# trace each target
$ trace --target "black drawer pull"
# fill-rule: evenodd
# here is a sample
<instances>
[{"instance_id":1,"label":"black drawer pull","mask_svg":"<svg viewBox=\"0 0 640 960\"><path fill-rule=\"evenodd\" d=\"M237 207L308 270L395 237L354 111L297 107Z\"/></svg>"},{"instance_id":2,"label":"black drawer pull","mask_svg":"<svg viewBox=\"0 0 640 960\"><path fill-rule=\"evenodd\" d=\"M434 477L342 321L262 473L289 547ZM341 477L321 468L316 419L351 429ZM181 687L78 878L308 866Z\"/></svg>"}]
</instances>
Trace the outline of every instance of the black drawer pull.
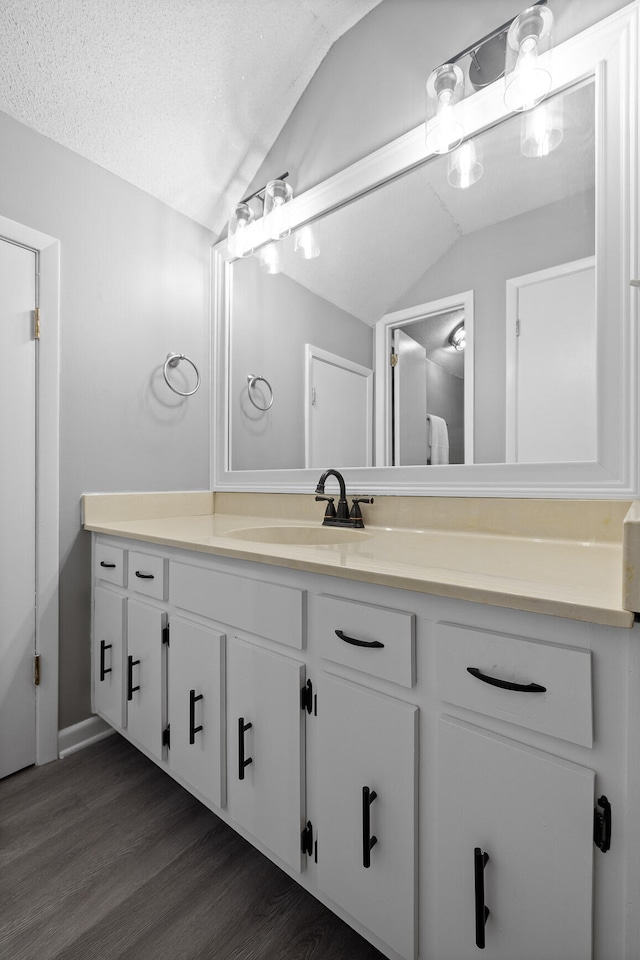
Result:
<instances>
[{"instance_id":1,"label":"black drawer pull","mask_svg":"<svg viewBox=\"0 0 640 960\"><path fill-rule=\"evenodd\" d=\"M140 571L136 571L135 574L136 577L142 579L153 579L155 578L153 574L149 574L141 573Z\"/></svg>"},{"instance_id":2,"label":"black drawer pull","mask_svg":"<svg viewBox=\"0 0 640 960\"><path fill-rule=\"evenodd\" d=\"M361 647L374 648L383 648L384 644L379 641L365 641L350 637L344 634L342 630L336 629L335 633L340 639L349 644Z\"/></svg>"},{"instance_id":3,"label":"black drawer pull","mask_svg":"<svg viewBox=\"0 0 640 960\"><path fill-rule=\"evenodd\" d=\"M128 669L127 692L127 700L130 701L133 699L133 693L140 690L140 685L133 686L133 667L140 664L140 660L134 660L132 656L128 656Z\"/></svg>"},{"instance_id":4,"label":"black drawer pull","mask_svg":"<svg viewBox=\"0 0 640 960\"><path fill-rule=\"evenodd\" d=\"M239 779L244 781L245 777L244 768L253 762L251 757L245 759L245 750L244 735L245 731L251 729L253 723L249 722L245 724L244 717L240 717L238 721L238 751L239 773Z\"/></svg>"},{"instance_id":5,"label":"black drawer pull","mask_svg":"<svg viewBox=\"0 0 640 960\"><path fill-rule=\"evenodd\" d=\"M195 745L195 734L203 730L203 726L201 725L195 726L195 703L203 699L203 695L195 695L195 689L190 689L190 696L189 719L189 741L190 745Z\"/></svg>"},{"instance_id":6,"label":"black drawer pull","mask_svg":"<svg viewBox=\"0 0 640 960\"><path fill-rule=\"evenodd\" d=\"M489 908L485 906L484 897L484 870L489 858L488 853L482 852L481 848L475 847L474 852L475 907L475 916L476 946L480 949L485 949L485 928L486 922L490 914Z\"/></svg>"},{"instance_id":7,"label":"black drawer pull","mask_svg":"<svg viewBox=\"0 0 640 960\"><path fill-rule=\"evenodd\" d=\"M367 786L363 786L362 791L362 819L363 841L363 868L369 868L371 862L370 851L377 842L377 836L371 836L370 817L370 808L371 804L377 797L377 793L373 791Z\"/></svg>"},{"instance_id":8,"label":"black drawer pull","mask_svg":"<svg viewBox=\"0 0 640 960\"><path fill-rule=\"evenodd\" d=\"M504 689L520 692L526 692L537 693L546 692L547 688L539 684L534 683L526 684L520 684L491 677L482 673L478 668L472 667L467 667L467 672L478 679L488 684Z\"/></svg>"},{"instance_id":9,"label":"black drawer pull","mask_svg":"<svg viewBox=\"0 0 640 960\"><path fill-rule=\"evenodd\" d=\"M112 649L112 644L107 644L103 639L100 643L100 682L104 681L106 674L111 673L113 668L105 668L105 653L107 649Z\"/></svg>"},{"instance_id":10,"label":"black drawer pull","mask_svg":"<svg viewBox=\"0 0 640 960\"><path fill-rule=\"evenodd\" d=\"M116 564L115 563L107 562L103 560L104 561L100 561L100 566L104 568L115 568Z\"/></svg>"}]
</instances>

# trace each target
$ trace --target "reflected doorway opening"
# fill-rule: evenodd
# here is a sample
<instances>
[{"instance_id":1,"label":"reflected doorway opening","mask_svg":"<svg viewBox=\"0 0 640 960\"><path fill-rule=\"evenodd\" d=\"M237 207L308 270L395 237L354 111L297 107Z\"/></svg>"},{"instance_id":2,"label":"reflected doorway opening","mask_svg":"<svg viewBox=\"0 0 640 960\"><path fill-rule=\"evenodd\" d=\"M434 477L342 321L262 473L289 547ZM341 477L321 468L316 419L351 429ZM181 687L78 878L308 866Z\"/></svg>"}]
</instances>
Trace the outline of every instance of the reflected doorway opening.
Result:
<instances>
[{"instance_id":1,"label":"reflected doorway opening","mask_svg":"<svg viewBox=\"0 0 640 960\"><path fill-rule=\"evenodd\" d=\"M405 466L473 463L473 290L385 315L376 326L376 464ZM463 332L467 343L459 344L455 335Z\"/></svg>"}]
</instances>

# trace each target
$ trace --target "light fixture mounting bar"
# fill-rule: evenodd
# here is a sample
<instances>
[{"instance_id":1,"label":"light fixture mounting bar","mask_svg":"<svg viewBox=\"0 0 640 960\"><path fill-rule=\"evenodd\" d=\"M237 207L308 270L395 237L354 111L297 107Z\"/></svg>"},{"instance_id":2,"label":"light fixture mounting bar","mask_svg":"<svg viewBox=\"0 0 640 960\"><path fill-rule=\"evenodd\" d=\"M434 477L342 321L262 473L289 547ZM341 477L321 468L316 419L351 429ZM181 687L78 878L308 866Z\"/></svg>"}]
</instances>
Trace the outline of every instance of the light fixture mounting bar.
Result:
<instances>
[{"instance_id":1,"label":"light fixture mounting bar","mask_svg":"<svg viewBox=\"0 0 640 960\"><path fill-rule=\"evenodd\" d=\"M244 198L241 202L246 203L256 197L260 198L264 205L264 194L267 185L265 184L260 188ZM285 173L274 179L285 180L289 176L289 172L285 172Z\"/></svg>"},{"instance_id":2,"label":"light fixture mounting bar","mask_svg":"<svg viewBox=\"0 0 640 960\"><path fill-rule=\"evenodd\" d=\"M506 32L516 18L515 16L463 50L451 58L443 62L454 64L467 55L473 55L485 43ZM530 6L547 6L548 0L537 0Z\"/></svg>"}]
</instances>

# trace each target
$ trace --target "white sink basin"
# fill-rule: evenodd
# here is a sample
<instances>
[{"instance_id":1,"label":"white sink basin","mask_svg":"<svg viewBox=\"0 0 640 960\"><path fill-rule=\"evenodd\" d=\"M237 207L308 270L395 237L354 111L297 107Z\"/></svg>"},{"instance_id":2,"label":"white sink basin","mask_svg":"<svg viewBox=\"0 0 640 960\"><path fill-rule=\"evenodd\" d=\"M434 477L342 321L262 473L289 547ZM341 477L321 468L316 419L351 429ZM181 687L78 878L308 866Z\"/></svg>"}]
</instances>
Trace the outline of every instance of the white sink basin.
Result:
<instances>
[{"instance_id":1,"label":"white sink basin","mask_svg":"<svg viewBox=\"0 0 640 960\"><path fill-rule=\"evenodd\" d=\"M370 536L361 530L327 527L320 526L269 526L237 529L228 532L224 535L233 539L271 544L315 545L344 543L362 541Z\"/></svg>"}]
</instances>

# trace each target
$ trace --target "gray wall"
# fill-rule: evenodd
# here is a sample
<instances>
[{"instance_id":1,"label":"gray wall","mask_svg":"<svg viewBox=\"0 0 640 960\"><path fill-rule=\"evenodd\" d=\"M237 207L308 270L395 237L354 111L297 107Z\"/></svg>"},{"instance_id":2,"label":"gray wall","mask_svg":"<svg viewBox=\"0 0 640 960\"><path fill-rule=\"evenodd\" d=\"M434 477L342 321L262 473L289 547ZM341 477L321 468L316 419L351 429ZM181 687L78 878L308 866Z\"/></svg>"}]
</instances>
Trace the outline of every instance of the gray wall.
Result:
<instances>
[{"instance_id":1,"label":"gray wall","mask_svg":"<svg viewBox=\"0 0 640 960\"><path fill-rule=\"evenodd\" d=\"M304 468L304 426L305 344L308 343L368 367L373 367L373 335L371 327L325 300L283 274L266 275L260 271L256 257L236 262L234 267L233 296L231 406L233 412L232 429L232 469ZM247 399L247 377L248 373L264 376L271 384L274 394L273 407L265 413L258 412ZM264 397L255 397L261 405L266 405L270 396L265 392Z\"/></svg>"},{"instance_id":2,"label":"gray wall","mask_svg":"<svg viewBox=\"0 0 640 960\"><path fill-rule=\"evenodd\" d=\"M90 537L80 529L80 497L83 492L209 489L209 338L208 293L210 232L115 176L0 113L0 213L61 240L60 605L60 728L80 721L90 714L89 631L90 593ZM204 381L199 392L188 400L179 400L162 381L161 366L169 350L186 353L198 363Z\"/></svg>"},{"instance_id":3,"label":"gray wall","mask_svg":"<svg viewBox=\"0 0 640 960\"><path fill-rule=\"evenodd\" d=\"M552 266L589 256L594 253L595 232L593 194L578 194L570 198L461 237L393 307L397 310L470 290L474 290L474 395L475 409L474 460L482 463L505 462L505 430L506 350L505 346L506 280Z\"/></svg>"}]
</instances>

